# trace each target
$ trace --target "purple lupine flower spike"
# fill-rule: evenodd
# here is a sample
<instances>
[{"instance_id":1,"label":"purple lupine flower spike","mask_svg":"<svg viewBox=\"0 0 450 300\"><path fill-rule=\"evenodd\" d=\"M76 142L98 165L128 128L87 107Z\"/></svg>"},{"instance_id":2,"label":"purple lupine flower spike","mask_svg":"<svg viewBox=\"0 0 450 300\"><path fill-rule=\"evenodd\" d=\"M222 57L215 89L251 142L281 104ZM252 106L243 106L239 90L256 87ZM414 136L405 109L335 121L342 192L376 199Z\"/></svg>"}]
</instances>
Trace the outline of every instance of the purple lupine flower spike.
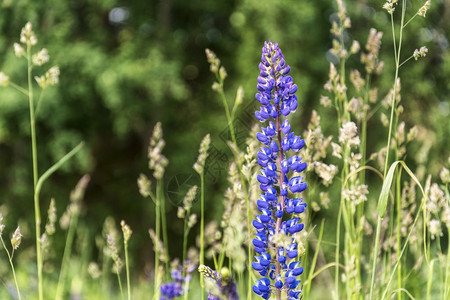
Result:
<instances>
[{"instance_id":1,"label":"purple lupine flower spike","mask_svg":"<svg viewBox=\"0 0 450 300\"><path fill-rule=\"evenodd\" d=\"M190 263L190 261L186 261L183 265L179 265L171 271L171 276L174 281L162 284L160 288L161 295L160 300L171 300L184 294L185 290L185 286L191 279L191 274L195 268L195 265ZM183 268L184 267L185 274L183 278Z\"/></svg>"},{"instance_id":2,"label":"purple lupine flower spike","mask_svg":"<svg viewBox=\"0 0 450 300\"><path fill-rule=\"evenodd\" d=\"M298 277L304 272L298 260L298 246L294 239L294 235L302 230L304 226L297 214L304 212L306 205L301 198L297 198L296 194L305 190L307 185L299 174L306 169L306 164L299 155L290 155L290 151L297 153L304 147L305 143L303 139L292 132L287 116L296 110L298 105L297 98L295 94L298 88L289 74L290 70L277 43L265 42L259 66L260 74L257 80L257 88L258 92L255 97L261 104L260 109L255 112L255 117L261 122L265 122L267 126L257 133L257 139L263 144L257 156L258 163L262 168L261 172L257 177L262 193L261 197L257 202L259 213L253 222L256 232L256 236L253 240L256 254L252 267L262 276L254 284L253 291L264 299L269 299L274 293L279 299L282 291L290 299L299 299L301 292L301 286ZM273 245L271 237L279 234L286 235L291 241L288 247Z\"/></svg>"}]
</instances>

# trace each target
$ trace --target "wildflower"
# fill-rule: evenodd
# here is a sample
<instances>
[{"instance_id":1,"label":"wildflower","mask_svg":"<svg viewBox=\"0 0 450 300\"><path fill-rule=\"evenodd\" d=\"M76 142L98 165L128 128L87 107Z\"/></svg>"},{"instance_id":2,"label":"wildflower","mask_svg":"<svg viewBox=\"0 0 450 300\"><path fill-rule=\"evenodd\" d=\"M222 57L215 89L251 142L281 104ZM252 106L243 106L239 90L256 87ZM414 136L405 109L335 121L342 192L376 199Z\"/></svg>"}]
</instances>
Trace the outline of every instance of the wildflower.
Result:
<instances>
[{"instance_id":1,"label":"wildflower","mask_svg":"<svg viewBox=\"0 0 450 300\"><path fill-rule=\"evenodd\" d=\"M355 123L353 122L346 122L342 127L340 130L339 140L343 145L347 145L348 147L359 146L360 142L359 136L357 134L357 128Z\"/></svg>"},{"instance_id":2,"label":"wildflower","mask_svg":"<svg viewBox=\"0 0 450 300\"><path fill-rule=\"evenodd\" d=\"M415 49L415 50L413 54L414 59L417 60L422 57L425 57L428 52L428 51L427 47L423 46L419 49Z\"/></svg>"},{"instance_id":3,"label":"wildflower","mask_svg":"<svg viewBox=\"0 0 450 300\"><path fill-rule=\"evenodd\" d=\"M449 184L450 182L450 173L449 169L448 169L444 167L443 167L439 174L439 175L441 179L444 184Z\"/></svg>"},{"instance_id":4,"label":"wildflower","mask_svg":"<svg viewBox=\"0 0 450 300\"><path fill-rule=\"evenodd\" d=\"M87 270L90 276L94 279L96 279L100 277L102 273L97 263L94 262L90 262Z\"/></svg>"},{"instance_id":5,"label":"wildflower","mask_svg":"<svg viewBox=\"0 0 450 300\"><path fill-rule=\"evenodd\" d=\"M20 230L20 227L17 227L15 231L12 236L11 240L11 244L14 250L18 249L21 243L22 234Z\"/></svg>"},{"instance_id":6,"label":"wildflower","mask_svg":"<svg viewBox=\"0 0 450 300\"><path fill-rule=\"evenodd\" d=\"M2 72L0 72L0 86L8 86L9 84L9 76L6 75Z\"/></svg>"},{"instance_id":7,"label":"wildflower","mask_svg":"<svg viewBox=\"0 0 450 300\"><path fill-rule=\"evenodd\" d=\"M331 143L332 149L332 156L339 158L342 158L341 152L342 154L342 147L338 144L333 142Z\"/></svg>"},{"instance_id":8,"label":"wildflower","mask_svg":"<svg viewBox=\"0 0 450 300\"><path fill-rule=\"evenodd\" d=\"M14 43L14 52L16 56L16 57L20 58L20 57L24 56L25 52L24 48L18 43Z\"/></svg>"},{"instance_id":9,"label":"wildflower","mask_svg":"<svg viewBox=\"0 0 450 300\"><path fill-rule=\"evenodd\" d=\"M132 231L130 227L126 224L124 220L121 221L121 226L124 238L125 243L127 243L129 240L132 234Z\"/></svg>"},{"instance_id":10,"label":"wildflower","mask_svg":"<svg viewBox=\"0 0 450 300\"><path fill-rule=\"evenodd\" d=\"M54 234L55 230L55 225L54 225L57 219L57 215L55 201L52 197L48 210L48 221L46 225L45 226L45 232L47 235L51 235Z\"/></svg>"},{"instance_id":11,"label":"wildflower","mask_svg":"<svg viewBox=\"0 0 450 300\"><path fill-rule=\"evenodd\" d=\"M294 235L302 230L304 226L296 215L303 212L306 206L302 198L297 198L296 194L306 189L307 185L298 174L307 168L307 164L297 155L288 156L288 151L298 152L304 147L305 141L291 131L291 127L288 120L283 118L296 110L298 105L296 96L297 86L289 75L290 70L277 43L265 42L260 63L256 98L261 104L260 110L255 112L256 118L261 122L268 122L267 127L262 127L262 132L257 132L256 137L263 145L257 155L258 164L262 167L261 174L257 176L263 194L257 202L257 206L260 213L252 223L257 232L253 242L257 255L252 266L262 277L256 281L253 287L253 291L264 299L269 298L275 288L274 294L280 295L281 290L285 291L290 299L298 299L302 290L298 289L300 282L297 278L303 271L297 258L298 252L298 245L294 239ZM286 246L276 246L271 238L275 235L284 235L289 242ZM330 67L330 78L337 76ZM282 220L284 214L289 214L290 218ZM294 174L288 177L290 170Z\"/></svg>"},{"instance_id":12,"label":"wildflower","mask_svg":"<svg viewBox=\"0 0 450 300\"><path fill-rule=\"evenodd\" d=\"M359 52L360 48L360 45L358 41L355 40L354 39L350 48L350 52L353 54L357 54L355 53Z\"/></svg>"},{"instance_id":13,"label":"wildflower","mask_svg":"<svg viewBox=\"0 0 450 300\"><path fill-rule=\"evenodd\" d=\"M222 268L220 273L204 265L200 265L198 268L199 273L207 280L213 283L209 292L208 300L219 300L223 298L230 300L235 300L239 299L237 292L237 288L228 268Z\"/></svg>"},{"instance_id":14,"label":"wildflower","mask_svg":"<svg viewBox=\"0 0 450 300\"><path fill-rule=\"evenodd\" d=\"M188 223L187 222L188 228L192 228L197 222L197 215L195 214L193 214L189 216Z\"/></svg>"},{"instance_id":15,"label":"wildflower","mask_svg":"<svg viewBox=\"0 0 450 300\"><path fill-rule=\"evenodd\" d=\"M359 71L355 69L352 69L350 73L350 80L355 88L358 92L363 88L365 84L365 80L361 77L361 75Z\"/></svg>"},{"instance_id":16,"label":"wildflower","mask_svg":"<svg viewBox=\"0 0 450 300\"><path fill-rule=\"evenodd\" d=\"M383 66L382 62L378 62L378 56L381 44L381 40L383 33L381 32L377 32L377 30L371 27L368 39L365 48L367 51L367 53L361 53L361 61L365 66L366 72L370 74L375 73L380 73Z\"/></svg>"},{"instance_id":17,"label":"wildflower","mask_svg":"<svg viewBox=\"0 0 450 300\"><path fill-rule=\"evenodd\" d=\"M327 192L320 192L319 196L320 198L320 203L323 207L327 209L330 202L329 193Z\"/></svg>"},{"instance_id":18,"label":"wildflower","mask_svg":"<svg viewBox=\"0 0 450 300\"><path fill-rule=\"evenodd\" d=\"M426 14L428 10L430 7L431 1L429 0L425 2L423 6L419 9L417 13L419 16L426 17Z\"/></svg>"},{"instance_id":19,"label":"wildflower","mask_svg":"<svg viewBox=\"0 0 450 300\"><path fill-rule=\"evenodd\" d=\"M157 236L154 230L153 229L149 229L149 235L151 239L153 244L153 248L154 252L159 254L159 258L158 259L163 262L165 262L169 259L166 257L166 253L164 248L163 243Z\"/></svg>"},{"instance_id":20,"label":"wildflower","mask_svg":"<svg viewBox=\"0 0 450 300\"><path fill-rule=\"evenodd\" d=\"M203 139L200 145L199 151L199 155L197 160L193 167L194 169L199 175L203 173L205 165L206 160L208 156L208 152L210 145L211 141L210 136L208 133Z\"/></svg>"},{"instance_id":21,"label":"wildflower","mask_svg":"<svg viewBox=\"0 0 450 300\"><path fill-rule=\"evenodd\" d=\"M171 263L172 267L171 274L173 281L168 283L163 284L160 286L161 296L160 300L171 300L184 294L186 290L191 279L191 274L195 268L195 264L192 264L189 260L185 262L181 266L177 260ZM185 275L183 276L183 270Z\"/></svg>"},{"instance_id":22,"label":"wildflower","mask_svg":"<svg viewBox=\"0 0 450 300\"><path fill-rule=\"evenodd\" d=\"M429 230L431 235L431 239L435 239L436 236L443 236L442 228L441 227L441 223L439 220L433 219L429 221Z\"/></svg>"},{"instance_id":23,"label":"wildflower","mask_svg":"<svg viewBox=\"0 0 450 300\"><path fill-rule=\"evenodd\" d=\"M27 46L31 46L36 45L37 41L37 39L34 32L32 30L32 25L29 21L24 27L21 32L20 37L20 41L22 44L26 44Z\"/></svg>"},{"instance_id":24,"label":"wildflower","mask_svg":"<svg viewBox=\"0 0 450 300\"><path fill-rule=\"evenodd\" d=\"M46 48L41 49L38 53L33 55L32 58L33 65L40 66L44 64L49 61L49 57L48 52Z\"/></svg>"},{"instance_id":25,"label":"wildflower","mask_svg":"<svg viewBox=\"0 0 450 300\"><path fill-rule=\"evenodd\" d=\"M150 194L151 180L144 174L140 174L137 181L139 190L139 192L143 197L147 197L151 195Z\"/></svg>"},{"instance_id":26,"label":"wildflower","mask_svg":"<svg viewBox=\"0 0 450 300\"><path fill-rule=\"evenodd\" d=\"M157 179L162 179L165 171L165 167L168 165L168 161L166 157L162 153L163 147L164 149L165 143L163 136L162 127L159 121L154 128L153 133L148 150L149 168L154 171L153 176Z\"/></svg>"},{"instance_id":27,"label":"wildflower","mask_svg":"<svg viewBox=\"0 0 450 300\"><path fill-rule=\"evenodd\" d=\"M331 101L328 96L321 96L320 99L320 103L322 106L328 108L326 107L331 107L332 104Z\"/></svg>"},{"instance_id":28,"label":"wildflower","mask_svg":"<svg viewBox=\"0 0 450 300\"><path fill-rule=\"evenodd\" d=\"M314 165L315 171L322 180L322 183L326 186L330 185L333 179L337 173L338 171L338 167L334 165L330 164L331 165L326 165L325 163L319 162L314 162Z\"/></svg>"},{"instance_id":29,"label":"wildflower","mask_svg":"<svg viewBox=\"0 0 450 300\"><path fill-rule=\"evenodd\" d=\"M38 84L42 89L46 89L49 86L53 86L57 84L58 84L59 80L60 71L58 66L53 66L42 76L36 76L35 79Z\"/></svg>"}]
</instances>

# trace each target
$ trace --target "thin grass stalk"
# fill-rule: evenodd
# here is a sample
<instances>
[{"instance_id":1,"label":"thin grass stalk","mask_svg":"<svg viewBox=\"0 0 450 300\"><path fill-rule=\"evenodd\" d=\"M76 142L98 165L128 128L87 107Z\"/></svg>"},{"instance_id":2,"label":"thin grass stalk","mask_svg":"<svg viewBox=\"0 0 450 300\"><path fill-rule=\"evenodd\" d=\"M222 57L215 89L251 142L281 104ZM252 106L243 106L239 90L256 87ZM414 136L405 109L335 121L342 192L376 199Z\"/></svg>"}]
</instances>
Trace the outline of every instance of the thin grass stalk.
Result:
<instances>
[{"instance_id":1,"label":"thin grass stalk","mask_svg":"<svg viewBox=\"0 0 450 300\"><path fill-rule=\"evenodd\" d=\"M252 249L251 224L252 218L249 197L245 180L243 177L241 164L239 160L236 160L239 172L239 176L243 191L244 191L244 196L246 203L247 220L248 238L248 264L247 266L249 274L248 281L248 285L247 300L252 300L252 265L251 267ZM233 123L234 119L234 112L232 118L230 111L227 99L223 89L224 81L220 76L217 76L220 86L219 93L221 97L224 106L231 137L233 143L237 148L237 142ZM232 110L234 111L234 106Z\"/></svg>"},{"instance_id":2,"label":"thin grass stalk","mask_svg":"<svg viewBox=\"0 0 450 300\"><path fill-rule=\"evenodd\" d=\"M155 210L155 233L158 240L160 239L160 225L161 227L160 215L161 211L160 206L160 196L159 198L160 193L160 189L159 180L156 186ZM155 258L154 291L154 300L158 300L159 298L159 294L160 290L159 285L160 285L159 278L159 258L160 260L159 246L155 244Z\"/></svg>"},{"instance_id":3,"label":"thin grass stalk","mask_svg":"<svg viewBox=\"0 0 450 300\"><path fill-rule=\"evenodd\" d=\"M188 226L188 220L189 212L188 210L184 219L184 226L183 243L182 262L183 265L186 262L187 249L187 245L188 231L189 233ZM188 283L189 282L185 281L185 286L183 298L184 300L188 300L189 289L188 288ZM185 267L183 266L182 273L182 277L185 278L186 272Z\"/></svg>"},{"instance_id":4,"label":"thin grass stalk","mask_svg":"<svg viewBox=\"0 0 450 300\"><path fill-rule=\"evenodd\" d=\"M163 191L163 179L159 179L157 184L160 185L159 193L160 193L158 196L160 200L161 216L162 229L163 241L164 248L166 259L165 266L166 264L166 270L170 270L169 263L169 255L167 227L166 217L165 204L165 199ZM165 272L166 276L166 280L167 278L168 280L169 272Z\"/></svg>"},{"instance_id":5,"label":"thin grass stalk","mask_svg":"<svg viewBox=\"0 0 450 300\"><path fill-rule=\"evenodd\" d=\"M124 243L125 261L126 270L127 286L127 294L128 300L131 300L131 292L130 277L129 266L128 247L128 243L124 238Z\"/></svg>"},{"instance_id":6,"label":"thin grass stalk","mask_svg":"<svg viewBox=\"0 0 450 300\"><path fill-rule=\"evenodd\" d=\"M36 188L39 176L38 173L37 147L36 142L36 128L35 107L33 95L32 66L33 67L31 56L31 45L27 44L27 56L28 66L27 71L28 91L30 118L31 139L32 149L33 182L34 190L35 195L36 193ZM43 287L43 281L42 268L43 264L40 239L41 235L41 231L40 227L41 223L40 207L39 198L35 196L34 199L35 219L36 249L37 271L38 273L38 290L39 300L44 300Z\"/></svg>"},{"instance_id":7,"label":"thin grass stalk","mask_svg":"<svg viewBox=\"0 0 450 300\"><path fill-rule=\"evenodd\" d=\"M343 206L343 201L340 201L339 209L337 218L336 229L336 240L335 261L335 284L334 282L335 288L334 294L334 299L339 299L339 273L340 253L340 230L342 214Z\"/></svg>"},{"instance_id":8,"label":"thin grass stalk","mask_svg":"<svg viewBox=\"0 0 450 300\"><path fill-rule=\"evenodd\" d=\"M72 246L78 221L78 213L75 211L71 217L68 231L65 244L61 266L57 287L55 298L55 300L59 300L63 299L63 295L64 293L67 274L67 270L70 265L69 261L71 256Z\"/></svg>"},{"instance_id":9,"label":"thin grass stalk","mask_svg":"<svg viewBox=\"0 0 450 300\"><path fill-rule=\"evenodd\" d=\"M396 193L397 219L396 217L397 225L396 235L397 245L397 257L400 253L401 249L401 214L400 216L401 208L401 194L400 196L401 190L401 169L396 172ZM398 285L398 289L402 289L402 264L401 259L398 266L398 273L397 277ZM398 293L398 299L401 300L402 298L402 293ZM398 155L396 155L397 157L396 161L397 159L398 161Z\"/></svg>"},{"instance_id":10,"label":"thin grass stalk","mask_svg":"<svg viewBox=\"0 0 450 300\"><path fill-rule=\"evenodd\" d=\"M450 260L450 238L448 238L448 244L446 260L445 280L444 287L444 299L447 299L449 296L449 284ZM450 229L448 226L447 229L448 236L450 236ZM447 192L447 196L448 198L448 194Z\"/></svg>"},{"instance_id":11,"label":"thin grass stalk","mask_svg":"<svg viewBox=\"0 0 450 300\"><path fill-rule=\"evenodd\" d=\"M395 68L395 72L391 105L391 112L390 117L389 130L387 140L387 146L384 170L384 176L385 178L388 170L389 157L394 115L396 100L397 86L397 82L399 75L399 64L401 52L403 33L404 22L406 7L406 1L402 0L402 4L401 21L400 27L398 48L397 50L395 28L393 19L393 15L391 13L391 21L392 35L394 46ZM381 222L380 216L378 216L377 227L377 235L375 243L374 255L373 259L372 274L369 299L373 299L373 291L375 279L376 265L378 254L379 237Z\"/></svg>"},{"instance_id":12,"label":"thin grass stalk","mask_svg":"<svg viewBox=\"0 0 450 300\"><path fill-rule=\"evenodd\" d=\"M8 257L9 263L11 267L12 272L17 294L18 295L18 299L21 300L21 296L17 280L15 270L14 265L12 261L13 256L14 252L14 248L12 254L12 256L10 253L5 244L3 239L1 235L0 234L0 239L4 249L5 249L6 252Z\"/></svg>"},{"instance_id":13,"label":"thin grass stalk","mask_svg":"<svg viewBox=\"0 0 450 300\"><path fill-rule=\"evenodd\" d=\"M201 213L200 232L200 265L204 265L204 177L203 170L200 175L200 179L201 181L200 185L201 193ZM204 290L205 292L204 281L203 276L200 276L201 294L201 299L204 300Z\"/></svg>"},{"instance_id":14,"label":"thin grass stalk","mask_svg":"<svg viewBox=\"0 0 450 300\"><path fill-rule=\"evenodd\" d=\"M116 265L117 267L117 271L116 273L118 281L121 297L122 300L124 300L125 299L122 285L121 280L119 273L119 267L120 266Z\"/></svg>"},{"instance_id":15,"label":"thin grass stalk","mask_svg":"<svg viewBox=\"0 0 450 300\"><path fill-rule=\"evenodd\" d=\"M304 293L305 299L308 299L311 286L312 279L311 279L315 268L318 256L323 235L324 221L324 219L322 219L318 240L311 264L310 268L309 269L308 278L307 280L310 284L306 285Z\"/></svg>"}]
</instances>

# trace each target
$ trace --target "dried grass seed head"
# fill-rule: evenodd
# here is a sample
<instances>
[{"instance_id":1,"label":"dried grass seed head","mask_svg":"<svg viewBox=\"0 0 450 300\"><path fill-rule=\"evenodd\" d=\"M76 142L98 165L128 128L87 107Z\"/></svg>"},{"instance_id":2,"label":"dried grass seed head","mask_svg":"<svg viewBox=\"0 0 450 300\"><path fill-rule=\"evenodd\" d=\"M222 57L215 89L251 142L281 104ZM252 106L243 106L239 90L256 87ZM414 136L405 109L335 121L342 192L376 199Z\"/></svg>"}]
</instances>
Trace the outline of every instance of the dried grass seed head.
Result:
<instances>
[{"instance_id":1,"label":"dried grass seed head","mask_svg":"<svg viewBox=\"0 0 450 300\"><path fill-rule=\"evenodd\" d=\"M199 155L197 160L193 167L196 172L200 175L203 174L206 160L208 156L208 152L210 145L211 141L210 134L207 134L203 139L200 145L199 150Z\"/></svg>"}]
</instances>

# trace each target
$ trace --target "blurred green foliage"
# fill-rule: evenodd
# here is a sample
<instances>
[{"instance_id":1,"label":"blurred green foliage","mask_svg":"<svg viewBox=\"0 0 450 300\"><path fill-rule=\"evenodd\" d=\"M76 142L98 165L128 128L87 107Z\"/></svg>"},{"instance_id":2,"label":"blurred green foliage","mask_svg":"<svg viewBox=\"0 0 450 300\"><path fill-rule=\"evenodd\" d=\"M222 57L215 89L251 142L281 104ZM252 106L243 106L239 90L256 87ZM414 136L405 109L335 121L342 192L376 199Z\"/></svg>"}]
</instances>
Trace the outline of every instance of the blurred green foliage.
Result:
<instances>
[{"instance_id":1,"label":"blurred green foliage","mask_svg":"<svg viewBox=\"0 0 450 300\"><path fill-rule=\"evenodd\" d=\"M306 127L312 109L319 109L319 99L327 78L329 62L335 62L327 50L331 47L330 20L336 18L334 1L286 1L254 0L234 1L172 0L150 1L84 0L57 1L3 0L0 5L0 69L18 83L26 84L26 64L14 56L12 44L18 40L21 28L28 21L32 21L39 40L38 47L47 47L53 63L61 67L60 85L47 90L39 112L37 128L40 169L41 173L81 140L85 140L88 146L61 171L51 178L42 193L42 212L46 210L51 196L56 198L58 211L62 212L68 203L69 193L83 173L91 173L92 180L86 194L83 222L89 227L92 243L108 214L127 221L135 233L131 245L136 262L148 258L151 249L146 230L154 224L153 204L139 196L136 180L140 172L147 172L147 148L151 130L157 121L162 121L166 143L165 154L170 161L165 180L169 190L174 178L189 177L197 155L198 144L205 133L211 133L213 148L226 159L232 157L224 141L227 135L226 119L220 101L210 87L213 81L204 54L205 47L214 50L227 69L228 77L225 88L230 98L234 98L237 86L242 85L245 91L244 109L253 103L261 48L265 40L278 41L292 69L292 75L300 87L299 100L301 109L292 122L299 131ZM402 77L403 120L410 126L417 124L429 129L433 142L428 165L431 174L435 174L446 156L450 133L449 112L450 71L449 36L450 8L443 0L435 0L425 20L419 18L407 27L403 53L411 53L422 45L429 47L429 52L421 64L411 61ZM31 227L33 217L31 159L29 136L28 102L24 96L11 89L0 88L0 203L9 207L8 219L28 221ZM388 16L381 8L383 1L360 0L347 5L353 23L345 42L350 44L354 38L364 47L370 27L384 32L382 43L382 58L385 62L384 74L374 79L380 94L385 95L389 89L393 78L392 41ZM212 219L220 214L227 169L226 163L211 170L211 175L207 180L207 218ZM369 154L383 144L388 130L369 125ZM179 256L182 221L170 223L169 235L173 237L171 256ZM322 126L326 134L336 132L334 113L325 111ZM253 122L251 108L239 112L244 132ZM169 197L168 220L176 219L176 201ZM348 67L361 67L359 59L354 55ZM423 3L419 1L408 2L416 11Z\"/></svg>"}]
</instances>

